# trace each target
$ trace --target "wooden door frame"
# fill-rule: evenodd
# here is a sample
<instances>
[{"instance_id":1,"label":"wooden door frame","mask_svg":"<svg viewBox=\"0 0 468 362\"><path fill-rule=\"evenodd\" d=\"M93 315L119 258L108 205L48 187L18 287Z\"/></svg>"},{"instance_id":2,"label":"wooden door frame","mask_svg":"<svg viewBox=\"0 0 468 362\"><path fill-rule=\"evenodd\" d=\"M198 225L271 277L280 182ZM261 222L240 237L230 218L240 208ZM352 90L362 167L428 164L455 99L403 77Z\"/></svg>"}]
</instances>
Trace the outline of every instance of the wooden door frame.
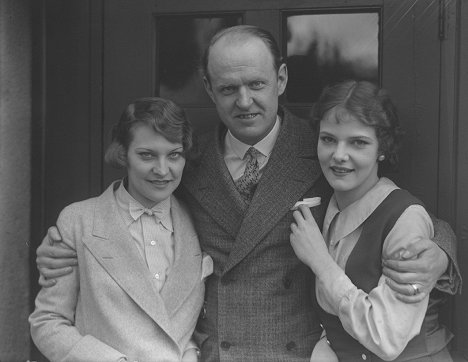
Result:
<instances>
[{"instance_id":1,"label":"wooden door frame","mask_svg":"<svg viewBox=\"0 0 468 362\"><path fill-rule=\"evenodd\" d=\"M71 117L83 121L83 136L88 137L85 148L86 167L80 180L73 180L71 175L64 176L72 189L88 196L98 194L102 188L102 162L104 137L102 133L103 111L103 71L104 37L105 25L103 19L105 0L71 0L67 2L38 0L33 5L33 85L32 166L31 253L31 305L37 291L37 270L35 264L35 250L50 223L51 215L56 214L68 201L59 194L52 196L49 183L60 171L60 165L50 165L47 160L53 150L47 149L46 145L53 140L50 131L62 121L58 113L51 113L50 109L57 100L54 96L62 87L63 79L52 73L46 66L52 57L58 62L63 62L62 74L70 74L90 80L88 87L76 89L65 97L69 103L79 102L87 107ZM468 56L468 3L461 0L438 0L445 9L443 29L445 33L440 52L441 64L439 151L439 164L437 206L438 216L450 222L457 234L459 242L459 260L464 279L468 281L468 268L462 264L468 257L468 229L466 225L468 218L468 144L468 123L464 119L468 113ZM152 0L155 12L168 14L179 2L193 12L210 11L219 7L235 10L257 9L265 11L272 8L271 4L285 4L285 0L260 0L253 2L249 0L206 0L201 3L182 0L172 0L161 1ZM88 50L79 60L89 66L77 70L72 62L68 63L67 55L56 50L61 47L50 40L51 23L64 23L78 20L87 31L88 36L77 36L78 28L71 26L63 28L62 38L74 39ZM468 340L468 296L462 295L455 298L452 313L453 326L456 337L455 348L468 359L468 345L462 342ZM66 16L59 19L51 19L49 11L53 6L61 6L67 9ZM310 7L311 0L287 0L288 8ZM328 0L315 0L313 6L329 7L334 4ZM352 5L369 6L377 1L355 0ZM70 9L85 5L87 12L73 13ZM33 347L32 358L37 356L37 352ZM67 104L59 105L66 112Z\"/></svg>"}]
</instances>

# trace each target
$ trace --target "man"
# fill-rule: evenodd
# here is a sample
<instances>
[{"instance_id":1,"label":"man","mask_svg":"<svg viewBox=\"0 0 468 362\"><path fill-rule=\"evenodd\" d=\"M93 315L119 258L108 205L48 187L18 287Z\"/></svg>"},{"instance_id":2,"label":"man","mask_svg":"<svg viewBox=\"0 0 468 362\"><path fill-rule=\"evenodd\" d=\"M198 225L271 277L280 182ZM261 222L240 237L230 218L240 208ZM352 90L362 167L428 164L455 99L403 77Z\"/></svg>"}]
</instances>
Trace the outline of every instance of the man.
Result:
<instances>
[{"instance_id":1,"label":"man","mask_svg":"<svg viewBox=\"0 0 468 362\"><path fill-rule=\"evenodd\" d=\"M245 25L225 29L214 36L204 58L204 82L206 90L215 104L221 121L215 132L200 141L199 156L187 166L180 191L191 210L203 250L211 255L214 261L214 274L206 282L206 303L198 324L196 336L202 352L202 361L308 361L313 348L320 336L321 329L311 302L314 285L314 276L296 257L289 243L290 225L293 219L291 208L298 200L311 197L321 197L322 204L312 209L314 217L321 225L331 190L321 174L316 154L315 136L308 125L278 105L278 97L284 92L288 77L286 65L281 63L279 50L271 34L259 28ZM418 255L416 260L387 261L390 269L384 269L394 280L390 285L408 302L418 299L430 291L439 277L449 266L447 255L451 260L449 289L453 292L457 289L452 270L455 258L454 240L448 232L435 240L447 253L428 240L422 241L407 256ZM41 268L53 265L47 256L53 253L58 254L57 248L48 247L47 237L38 251L38 262L41 272L48 278L55 278L58 273ZM60 238L51 231L49 237L53 240ZM62 266L65 262L55 262L54 266ZM42 284L53 284L43 280Z\"/></svg>"}]
</instances>

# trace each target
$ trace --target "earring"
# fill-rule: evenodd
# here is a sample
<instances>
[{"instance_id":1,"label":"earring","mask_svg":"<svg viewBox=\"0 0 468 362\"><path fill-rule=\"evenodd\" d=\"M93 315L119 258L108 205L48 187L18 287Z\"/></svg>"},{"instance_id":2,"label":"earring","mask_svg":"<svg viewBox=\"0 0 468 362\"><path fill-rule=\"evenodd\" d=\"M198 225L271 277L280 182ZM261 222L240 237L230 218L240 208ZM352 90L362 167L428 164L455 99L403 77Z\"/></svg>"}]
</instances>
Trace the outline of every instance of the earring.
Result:
<instances>
[{"instance_id":1,"label":"earring","mask_svg":"<svg viewBox=\"0 0 468 362\"><path fill-rule=\"evenodd\" d=\"M384 160L385 160L385 155L381 154L383 155L381 155L378 157L378 161L380 161L380 162Z\"/></svg>"}]
</instances>

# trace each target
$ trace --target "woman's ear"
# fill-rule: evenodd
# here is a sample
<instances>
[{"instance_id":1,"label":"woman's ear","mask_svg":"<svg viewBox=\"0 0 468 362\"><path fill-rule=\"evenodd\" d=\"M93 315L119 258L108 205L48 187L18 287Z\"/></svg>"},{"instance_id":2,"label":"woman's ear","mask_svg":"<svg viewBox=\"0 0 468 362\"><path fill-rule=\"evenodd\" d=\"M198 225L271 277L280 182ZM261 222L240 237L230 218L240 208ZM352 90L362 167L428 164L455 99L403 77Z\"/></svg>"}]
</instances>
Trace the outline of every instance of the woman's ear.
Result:
<instances>
[{"instance_id":1,"label":"woman's ear","mask_svg":"<svg viewBox=\"0 0 468 362\"><path fill-rule=\"evenodd\" d=\"M117 146L117 157L119 165L126 168L127 166L127 152L123 145L118 144L120 145Z\"/></svg>"},{"instance_id":2,"label":"woman's ear","mask_svg":"<svg viewBox=\"0 0 468 362\"><path fill-rule=\"evenodd\" d=\"M125 168L127 165L127 157L126 152L124 147L115 141L109 145L109 146L106 151L104 159L108 164L115 168Z\"/></svg>"}]
</instances>

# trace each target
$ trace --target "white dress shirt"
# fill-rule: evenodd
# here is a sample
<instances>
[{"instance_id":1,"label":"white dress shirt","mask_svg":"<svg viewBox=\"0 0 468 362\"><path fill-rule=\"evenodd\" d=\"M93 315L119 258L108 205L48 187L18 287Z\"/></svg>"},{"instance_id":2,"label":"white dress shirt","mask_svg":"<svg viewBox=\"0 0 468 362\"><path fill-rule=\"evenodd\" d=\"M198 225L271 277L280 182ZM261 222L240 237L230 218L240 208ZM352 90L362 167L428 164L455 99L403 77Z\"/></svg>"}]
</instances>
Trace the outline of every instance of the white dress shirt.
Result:
<instances>
[{"instance_id":1,"label":"white dress shirt","mask_svg":"<svg viewBox=\"0 0 468 362\"><path fill-rule=\"evenodd\" d=\"M119 207L119 211L135 243L142 258L145 262L152 276L156 288L159 292L163 287L174 261L174 242L172 220L170 212L170 197L162 201L149 210L155 215L150 216L146 213L142 213L140 217L135 220L130 210L133 208L144 208L141 204L132 197L124 187L123 180L115 193L116 200Z\"/></svg>"},{"instance_id":2,"label":"white dress shirt","mask_svg":"<svg viewBox=\"0 0 468 362\"><path fill-rule=\"evenodd\" d=\"M245 158L245 154L251 146L244 143L239 140L228 130L225 137L224 148L224 160L231 176L236 182L244 173L247 162ZM253 147L261 154L257 155L257 160L259 164L259 168L260 178L269 159L280 131L281 122L279 116L277 116L275 124L269 133Z\"/></svg>"}]
</instances>

